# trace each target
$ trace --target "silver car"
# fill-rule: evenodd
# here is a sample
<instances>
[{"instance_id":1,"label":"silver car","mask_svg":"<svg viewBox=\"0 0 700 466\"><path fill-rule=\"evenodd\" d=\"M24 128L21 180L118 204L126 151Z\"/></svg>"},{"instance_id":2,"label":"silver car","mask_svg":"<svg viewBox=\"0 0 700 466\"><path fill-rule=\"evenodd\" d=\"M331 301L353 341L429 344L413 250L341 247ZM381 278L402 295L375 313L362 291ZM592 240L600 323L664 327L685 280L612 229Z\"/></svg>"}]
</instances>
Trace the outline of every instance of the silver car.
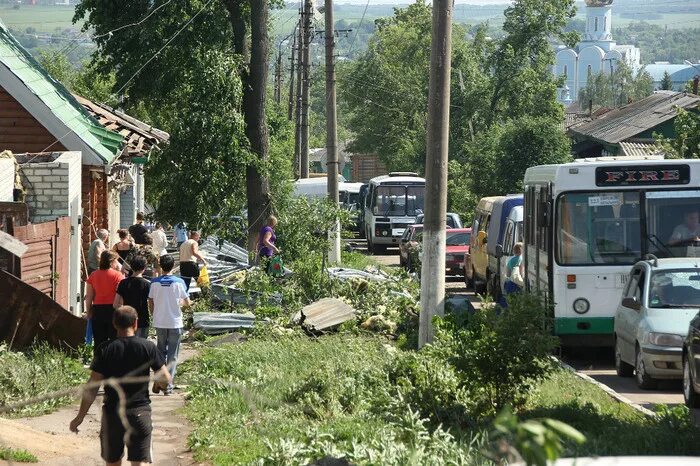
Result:
<instances>
[{"instance_id":1,"label":"silver car","mask_svg":"<svg viewBox=\"0 0 700 466\"><path fill-rule=\"evenodd\" d=\"M615 316L614 326L615 338L615 363L618 376L626 377L635 375L637 384L641 389L651 389L656 387L658 379L681 379L683 375L682 370L682 346L688 331L689 324L700 308L700 258L653 259L636 263L631 272Z\"/></svg>"}]
</instances>

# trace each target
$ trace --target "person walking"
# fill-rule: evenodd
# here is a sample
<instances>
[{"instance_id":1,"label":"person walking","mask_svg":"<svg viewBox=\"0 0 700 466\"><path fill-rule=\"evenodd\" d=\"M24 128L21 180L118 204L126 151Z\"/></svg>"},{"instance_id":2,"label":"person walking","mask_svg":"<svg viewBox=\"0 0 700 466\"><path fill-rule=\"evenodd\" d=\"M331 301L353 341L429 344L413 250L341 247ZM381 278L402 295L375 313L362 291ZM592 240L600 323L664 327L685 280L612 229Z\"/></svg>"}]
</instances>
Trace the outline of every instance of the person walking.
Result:
<instances>
[{"instance_id":1,"label":"person walking","mask_svg":"<svg viewBox=\"0 0 700 466\"><path fill-rule=\"evenodd\" d=\"M181 245L180 250L180 275L185 282L187 291L193 278L196 281L199 276L199 268L197 260L201 261L205 265L207 264L206 259L199 253L199 245L200 233L194 230L190 232L190 238Z\"/></svg>"},{"instance_id":2,"label":"person walking","mask_svg":"<svg viewBox=\"0 0 700 466\"><path fill-rule=\"evenodd\" d=\"M118 254L120 263L124 265L129 257L134 252L135 246L133 242L130 237L128 230L124 229L119 229L117 232L119 239L119 241L113 246L112 251Z\"/></svg>"},{"instance_id":3,"label":"person walking","mask_svg":"<svg viewBox=\"0 0 700 466\"><path fill-rule=\"evenodd\" d=\"M146 269L147 262L145 258L141 256L136 256L130 263L132 271L131 276L126 278L120 282L117 288L113 304L114 310L126 305L135 308L138 315L138 326L136 331L136 335L142 338L148 338L148 334L150 325L150 317L148 300L151 282L143 277L144 270Z\"/></svg>"},{"instance_id":4,"label":"person walking","mask_svg":"<svg viewBox=\"0 0 700 466\"><path fill-rule=\"evenodd\" d=\"M144 244L144 235L150 231L147 228L144 224L144 215L142 212L138 212L136 216L136 223L129 227L128 231L131 236L136 244Z\"/></svg>"},{"instance_id":5,"label":"person walking","mask_svg":"<svg viewBox=\"0 0 700 466\"><path fill-rule=\"evenodd\" d=\"M259 233L257 250L258 254L258 261L261 267L265 270L267 269L267 264L274 254L280 254L281 250L276 247L276 235L274 230L278 223L277 219L274 215L270 215L267 220L265 225Z\"/></svg>"},{"instance_id":6,"label":"person walking","mask_svg":"<svg viewBox=\"0 0 700 466\"><path fill-rule=\"evenodd\" d=\"M523 259L522 257L523 247L523 243L516 243L513 247L513 256L508 259L506 266L506 275L507 279L504 287L506 295L522 291L524 284L524 275L525 275Z\"/></svg>"},{"instance_id":7,"label":"person walking","mask_svg":"<svg viewBox=\"0 0 700 466\"><path fill-rule=\"evenodd\" d=\"M116 332L112 324L112 319L114 310L113 305L118 286L124 277L120 270L119 257L112 251L105 251L100 255L99 269L91 274L86 281L85 308L87 318L92 320L94 350L96 355L100 347L107 341L115 338Z\"/></svg>"},{"instance_id":8,"label":"person walking","mask_svg":"<svg viewBox=\"0 0 700 466\"><path fill-rule=\"evenodd\" d=\"M178 250L185 241L187 241L187 227L185 223L181 222L175 226L174 231L174 235L173 242L176 243Z\"/></svg>"},{"instance_id":9,"label":"person walking","mask_svg":"<svg viewBox=\"0 0 700 466\"><path fill-rule=\"evenodd\" d=\"M107 249L106 245L109 237L109 232L105 229L99 229L97 232L97 238L92 241L88 250L87 263L88 276L98 269L99 269L99 262L101 254Z\"/></svg>"},{"instance_id":10,"label":"person walking","mask_svg":"<svg viewBox=\"0 0 700 466\"><path fill-rule=\"evenodd\" d=\"M156 222L154 231L151 233L152 239L153 250L159 257L167 253L166 249L167 245L167 237L161 222Z\"/></svg>"},{"instance_id":11,"label":"person walking","mask_svg":"<svg viewBox=\"0 0 700 466\"><path fill-rule=\"evenodd\" d=\"M176 373L177 362L183 327L183 320L181 306L190 306L191 302L188 295L184 280L171 274L174 264L174 259L169 255L164 255L160 260L163 275L154 279L151 284L149 295L149 302L153 312L153 325L156 329L157 341L157 347L167 364L170 372L171 380L164 392L165 396L171 394L174 387L173 383Z\"/></svg>"},{"instance_id":12,"label":"person walking","mask_svg":"<svg viewBox=\"0 0 700 466\"><path fill-rule=\"evenodd\" d=\"M124 396L124 411L126 426L120 416L120 398L118 392L111 383L104 383L104 396L102 410L100 435L101 457L109 465L121 465L125 447L127 451L127 459L132 465L143 465L153 462L152 453L152 424L150 400L148 388L150 371L154 371L154 388L159 389L170 383L170 377L161 355L153 343L135 335L138 321L137 311L128 306L122 306L115 310L113 321L117 336L98 353L91 364L91 374L83 393L79 411L69 425L71 431L77 433L85 417L96 398L99 388L106 379L129 377L138 379L128 383L116 382L120 393Z\"/></svg>"}]
</instances>

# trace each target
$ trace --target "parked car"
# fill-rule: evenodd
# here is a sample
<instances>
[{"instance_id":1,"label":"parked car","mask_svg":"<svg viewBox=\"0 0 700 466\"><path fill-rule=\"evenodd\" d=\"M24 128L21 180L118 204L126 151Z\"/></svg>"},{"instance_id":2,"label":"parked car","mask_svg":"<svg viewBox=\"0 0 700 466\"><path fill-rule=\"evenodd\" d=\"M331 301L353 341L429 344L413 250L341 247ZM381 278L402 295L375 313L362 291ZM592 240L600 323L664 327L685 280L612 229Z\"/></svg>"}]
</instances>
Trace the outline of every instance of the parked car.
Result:
<instances>
[{"instance_id":1,"label":"parked car","mask_svg":"<svg viewBox=\"0 0 700 466\"><path fill-rule=\"evenodd\" d=\"M414 258L420 243L423 228L423 224L418 224L414 225L410 225L405 231L400 240L399 246L400 262L400 266L405 268L409 271L413 271L413 266L415 262Z\"/></svg>"},{"instance_id":2,"label":"parked car","mask_svg":"<svg viewBox=\"0 0 700 466\"><path fill-rule=\"evenodd\" d=\"M700 312L691 321L688 329L688 333L684 343L682 355L683 377L683 392L686 405L690 408L700 408Z\"/></svg>"},{"instance_id":3,"label":"parked car","mask_svg":"<svg viewBox=\"0 0 700 466\"><path fill-rule=\"evenodd\" d=\"M508 260L512 255L513 246L518 242L523 242L523 194L503 196L494 202L491 217L488 228L488 236L491 240L487 244L488 263L486 273L486 286L488 294L498 301L503 293L506 280L506 265Z\"/></svg>"},{"instance_id":4,"label":"parked car","mask_svg":"<svg viewBox=\"0 0 700 466\"><path fill-rule=\"evenodd\" d=\"M447 212L446 217L447 227L452 229L453 228L464 228L459 214ZM424 220L424 214L419 214L416 218L416 224L423 224Z\"/></svg>"},{"instance_id":5,"label":"parked car","mask_svg":"<svg viewBox=\"0 0 700 466\"><path fill-rule=\"evenodd\" d=\"M448 229L446 235L446 268L450 273L452 275L462 275L465 254L469 251L469 246L472 228Z\"/></svg>"},{"instance_id":6,"label":"parked car","mask_svg":"<svg viewBox=\"0 0 700 466\"><path fill-rule=\"evenodd\" d=\"M637 384L641 389L651 389L656 387L658 379L679 379L683 377L682 359L684 342L689 333L689 325L700 309L700 269L697 258L682 258L640 260L632 269L614 319L615 359L617 374L623 377L635 375Z\"/></svg>"},{"instance_id":7,"label":"parked car","mask_svg":"<svg viewBox=\"0 0 700 466\"><path fill-rule=\"evenodd\" d=\"M470 246L469 251L465 256L464 269L465 267L465 283L468 287L471 285L477 293L482 293L486 290L488 263L487 245L488 239L488 229L490 222L494 203L498 200L503 198L503 196L482 198L478 204L475 213L472 228L473 233L470 238Z\"/></svg>"}]
</instances>

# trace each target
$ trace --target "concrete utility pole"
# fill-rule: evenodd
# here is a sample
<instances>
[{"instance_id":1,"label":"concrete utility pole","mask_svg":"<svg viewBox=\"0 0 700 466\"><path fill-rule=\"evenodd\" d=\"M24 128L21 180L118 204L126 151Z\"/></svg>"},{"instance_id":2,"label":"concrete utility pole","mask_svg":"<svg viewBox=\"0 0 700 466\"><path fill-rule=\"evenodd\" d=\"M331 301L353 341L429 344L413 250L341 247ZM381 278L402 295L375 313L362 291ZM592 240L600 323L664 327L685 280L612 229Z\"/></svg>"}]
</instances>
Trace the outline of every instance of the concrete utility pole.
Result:
<instances>
[{"instance_id":1,"label":"concrete utility pole","mask_svg":"<svg viewBox=\"0 0 700 466\"><path fill-rule=\"evenodd\" d=\"M326 143L327 163L327 184L329 197L336 207L339 205L339 189L338 182L339 168L337 138L336 80L334 63L335 43L333 5L333 0L325 0L325 54L326 76L326 123L327 139ZM330 240L329 263L339 264L341 260L340 229L339 221L335 223L335 227L329 234Z\"/></svg>"},{"instance_id":2,"label":"concrete utility pole","mask_svg":"<svg viewBox=\"0 0 700 466\"><path fill-rule=\"evenodd\" d=\"M301 165L300 174L300 178L309 178L309 117L310 95L310 80L311 58L310 52L312 36L311 25L313 13L313 0L305 0L303 22L304 26L303 36L304 40L303 59L302 86L301 135L300 161Z\"/></svg>"},{"instance_id":3,"label":"concrete utility pole","mask_svg":"<svg viewBox=\"0 0 700 466\"><path fill-rule=\"evenodd\" d=\"M303 56L304 43L303 26L304 11L302 7L300 11L300 18L298 26L297 49L297 74L296 97L295 137L295 148L294 171L295 177L299 179L301 172L301 137L302 91L303 69L304 69Z\"/></svg>"},{"instance_id":4,"label":"concrete utility pole","mask_svg":"<svg viewBox=\"0 0 700 466\"><path fill-rule=\"evenodd\" d=\"M453 6L453 0L433 0L431 61L429 83L426 170L425 214L423 236L423 259L421 273L421 309L419 323L419 348L433 340L434 330L432 323L433 316L444 316L446 235L447 181L449 133L451 50L451 33Z\"/></svg>"},{"instance_id":5,"label":"concrete utility pole","mask_svg":"<svg viewBox=\"0 0 700 466\"><path fill-rule=\"evenodd\" d=\"M288 120L292 121L294 114L294 95L295 73L295 55L297 47L297 31L296 26L292 34L293 39L291 51L291 56L289 86L289 92L288 115Z\"/></svg>"}]
</instances>

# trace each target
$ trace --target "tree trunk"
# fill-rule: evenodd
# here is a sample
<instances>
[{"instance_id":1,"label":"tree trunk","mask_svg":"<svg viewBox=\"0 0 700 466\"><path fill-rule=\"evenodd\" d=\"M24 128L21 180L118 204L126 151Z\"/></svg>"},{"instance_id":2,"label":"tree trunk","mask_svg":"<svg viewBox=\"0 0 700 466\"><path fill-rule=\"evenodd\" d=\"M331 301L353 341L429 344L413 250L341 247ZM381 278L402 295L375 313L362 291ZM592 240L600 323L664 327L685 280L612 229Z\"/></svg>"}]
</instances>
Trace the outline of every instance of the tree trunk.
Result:
<instances>
[{"instance_id":1,"label":"tree trunk","mask_svg":"<svg viewBox=\"0 0 700 466\"><path fill-rule=\"evenodd\" d=\"M243 103L244 118L246 127L245 132L249 142L251 151L263 162L267 161L269 149L269 135L266 123L266 88L267 82L269 41L268 36L268 0L250 0L251 18L251 37L250 64L247 82L244 82ZM246 170L247 180L247 197L249 234L248 243L249 251L255 251L256 246L255 241L257 234L266 220L270 206L269 182L259 168L265 164L249 164Z\"/></svg>"},{"instance_id":2,"label":"tree trunk","mask_svg":"<svg viewBox=\"0 0 700 466\"><path fill-rule=\"evenodd\" d=\"M247 19L244 13L244 6L247 0L224 0L224 4L229 13L230 22L232 27L234 52L238 55L242 57L242 60L246 65L250 59L249 54L250 53L247 40Z\"/></svg>"}]
</instances>

